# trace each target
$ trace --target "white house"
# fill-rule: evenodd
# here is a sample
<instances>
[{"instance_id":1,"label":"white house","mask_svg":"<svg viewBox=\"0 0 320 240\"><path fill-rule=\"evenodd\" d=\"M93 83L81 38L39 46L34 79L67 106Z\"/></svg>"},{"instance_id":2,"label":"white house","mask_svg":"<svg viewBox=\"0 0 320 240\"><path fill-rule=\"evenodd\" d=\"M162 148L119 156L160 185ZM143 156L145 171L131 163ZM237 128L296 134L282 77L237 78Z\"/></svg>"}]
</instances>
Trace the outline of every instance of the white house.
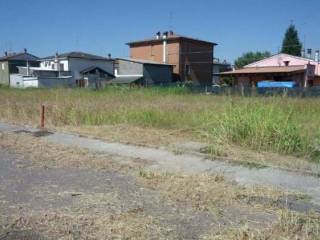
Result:
<instances>
[{"instance_id":1,"label":"white house","mask_svg":"<svg viewBox=\"0 0 320 240\"><path fill-rule=\"evenodd\" d=\"M109 57L103 57L82 52L67 52L69 53L57 54L53 56L46 57L41 59L40 68L47 70L55 70L61 72L65 71L70 72L73 79L76 84L81 87L85 87L90 86L90 80L87 76L93 76L93 69L97 75L94 79L101 78L101 80L108 80L113 78L114 66L114 60ZM84 74L87 69L90 69L91 73L84 76Z\"/></svg>"},{"instance_id":2,"label":"white house","mask_svg":"<svg viewBox=\"0 0 320 240\"><path fill-rule=\"evenodd\" d=\"M114 78L113 72L114 64L114 60L112 59L81 52L70 52L68 53L58 54L40 59L40 67L19 67L19 74L15 74L10 77L13 87L76 87L74 86L83 87L87 87L98 88L104 85L110 79Z\"/></svg>"}]
</instances>

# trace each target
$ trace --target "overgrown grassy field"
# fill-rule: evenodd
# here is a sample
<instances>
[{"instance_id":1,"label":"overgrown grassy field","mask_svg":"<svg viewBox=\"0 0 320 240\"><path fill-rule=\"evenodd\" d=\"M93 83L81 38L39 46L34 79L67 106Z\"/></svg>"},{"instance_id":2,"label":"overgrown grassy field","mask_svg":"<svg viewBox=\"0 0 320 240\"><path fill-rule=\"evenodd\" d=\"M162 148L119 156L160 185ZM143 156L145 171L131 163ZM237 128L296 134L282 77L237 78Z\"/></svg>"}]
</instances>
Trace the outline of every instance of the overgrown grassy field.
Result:
<instances>
[{"instance_id":1,"label":"overgrown grassy field","mask_svg":"<svg viewBox=\"0 0 320 240\"><path fill-rule=\"evenodd\" d=\"M99 192L76 191L67 184L62 184L60 191L57 184L31 188L36 199L44 199L55 205L61 203L61 198L67 194L75 194L71 202L69 197L67 202L75 204L68 207L63 205L56 209L45 208L35 211L25 202L17 208L15 203L0 201L1 209L11 209L13 213L0 215L0 234L20 230L37 230L37 233L58 238L73 239L77 238L98 239L108 236L138 239L158 238L177 239L179 235L180 224L185 225L185 220L193 217L194 213L212 216L213 220L217 219L216 228L205 229L198 235L205 239L319 239L319 212L298 212L290 208L290 202L309 203L308 196L280 192L276 189L261 187L244 187L231 182L222 175L184 175L153 172L145 169L145 162L138 159L122 159L116 156L91 153L84 150L49 143L44 139L21 133L5 134L0 134L0 149L22 156L15 163L17 169L40 171L44 169L58 172L62 169L79 173L83 179L84 171L92 171L98 186L99 176L110 179L109 188L103 184L105 191ZM193 94L184 88L142 89L111 88L100 91L61 89L46 90L40 89L17 90L13 89L0 89L0 120L22 124L39 125L40 104L46 104L46 122L48 127L62 129L83 129L101 131L112 126L121 126L120 131L113 134L131 135L132 141L140 142L141 136L149 139L150 135L184 132L190 138L202 139L212 144L212 148L207 150L218 154L216 146L245 149L247 156L257 152L266 153L279 162L278 155L292 155L287 159L292 159L296 156L319 167L320 121L320 98L258 97L220 96ZM179 211L183 217L179 218L168 208L153 209L155 205L161 205L155 199ZM137 129L147 132L135 137L131 132ZM124 189L128 189L123 196L117 197ZM133 188L129 188L129 182L134 180ZM22 206L26 210L21 216ZM178 226L172 228L172 221ZM133 202L148 204L137 205ZM124 177L124 185L120 180ZM67 191L63 186L68 186Z\"/></svg>"},{"instance_id":2,"label":"overgrown grassy field","mask_svg":"<svg viewBox=\"0 0 320 240\"><path fill-rule=\"evenodd\" d=\"M267 151L304 157L313 161L319 161L320 152L319 148L320 140L320 99L316 98L263 97L262 96L252 97L203 95L190 93L187 88L153 88L145 89L111 88L99 91L72 89L56 89L52 90L36 89L23 90L5 89L0 89L0 120L35 125L39 124L39 112L41 104L46 104L47 108L46 117L47 124L51 127L76 126L76 127L124 124L146 128L177 130L185 131L193 135L203 136L214 145L232 144L258 151Z\"/></svg>"}]
</instances>

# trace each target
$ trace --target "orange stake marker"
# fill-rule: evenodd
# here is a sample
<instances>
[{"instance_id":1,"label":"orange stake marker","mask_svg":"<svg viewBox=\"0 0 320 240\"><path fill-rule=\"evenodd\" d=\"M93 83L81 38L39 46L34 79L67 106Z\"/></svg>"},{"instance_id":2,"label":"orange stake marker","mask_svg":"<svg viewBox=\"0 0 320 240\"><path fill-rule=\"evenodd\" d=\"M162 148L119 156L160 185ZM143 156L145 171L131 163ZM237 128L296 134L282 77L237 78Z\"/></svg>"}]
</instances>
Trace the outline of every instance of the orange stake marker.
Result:
<instances>
[{"instance_id":1,"label":"orange stake marker","mask_svg":"<svg viewBox=\"0 0 320 240\"><path fill-rule=\"evenodd\" d=\"M41 114L40 119L41 117L40 122L40 128L44 129L45 125L45 106L43 103L41 106L41 112L40 116Z\"/></svg>"}]
</instances>

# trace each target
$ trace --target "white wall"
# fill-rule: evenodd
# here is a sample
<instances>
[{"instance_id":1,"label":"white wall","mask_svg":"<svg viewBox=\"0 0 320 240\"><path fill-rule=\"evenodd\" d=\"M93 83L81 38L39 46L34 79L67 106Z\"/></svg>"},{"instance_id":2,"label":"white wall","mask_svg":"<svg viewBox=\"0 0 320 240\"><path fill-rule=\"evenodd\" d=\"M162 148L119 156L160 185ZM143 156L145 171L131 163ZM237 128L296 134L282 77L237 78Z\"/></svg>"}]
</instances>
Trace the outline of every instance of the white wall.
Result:
<instances>
[{"instance_id":1,"label":"white wall","mask_svg":"<svg viewBox=\"0 0 320 240\"><path fill-rule=\"evenodd\" d=\"M26 88L30 87L39 88L37 87L46 88L67 87L73 87L75 86L75 82L72 77L62 77L58 78L42 77L26 77L22 75L18 74L11 74L10 77L10 86L16 88Z\"/></svg>"},{"instance_id":2,"label":"white wall","mask_svg":"<svg viewBox=\"0 0 320 240\"><path fill-rule=\"evenodd\" d=\"M24 79L23 83L23 87L25 88L32 87L37 88L39 83L37 78L31 78L33 79L29 78L31 79Z\"/></svg>"},{"instance_id":3,"label":"white wall","mask_svg":"<svg viewBox=\"0 0 320 240\"><path fill-rule=\"evenodd\" d=\"M43 69L53 70L52 69L52 65L54 65L54 69L57 70L58 70L56 64L54 60L45 60L40 63L40 67ZM64 66L63 71L69 71L69 63L67 59L63 60L59 60L59 64L63 64Z\"/></svg>"},{"instance_id":4,"label":"white wall","mask_svg":"<svg viewBox=\"0 0 320 240\"><path fill-rule=\"evenodd\" d=\"M23 87L23 76L22 76L18 74L10 74L10 87L21 88Z\"/></svg>"},{"instance_id":5,"label":"white wall","mask_svg":"<svg viewBox=\"0 0 320 240\"><path fill-rule=\"evenodd\" d=\"M64 67L63 71L69 71L69 64L68 60L62 60L61 59L60 64L63 64L64 66Z\"/></svg>"},{"instance_id":6,"label":"white wall","mask_svg":"<svg viewBox=\"0 0 320 240\"><path fill-rule=\"evenodd\" d=\"M37 88L38 86L38 79L35 77L25 77L19 74L11 74L10 77L10 86L16 88L24 88L33 87Z\"/></svg>"},{"instance_id":7,"label":"white wall","mask_svg":"<svg viewBox=\"0 0 320 240\"><path fill-rule=\"evenodd\" d=\"M41 61L40 63L40 67L43 69L47 69L52 70L52 64L54 64L54 60L48 61L50 60L45 60L47 61Z\"/></svg>"}]
</instances>

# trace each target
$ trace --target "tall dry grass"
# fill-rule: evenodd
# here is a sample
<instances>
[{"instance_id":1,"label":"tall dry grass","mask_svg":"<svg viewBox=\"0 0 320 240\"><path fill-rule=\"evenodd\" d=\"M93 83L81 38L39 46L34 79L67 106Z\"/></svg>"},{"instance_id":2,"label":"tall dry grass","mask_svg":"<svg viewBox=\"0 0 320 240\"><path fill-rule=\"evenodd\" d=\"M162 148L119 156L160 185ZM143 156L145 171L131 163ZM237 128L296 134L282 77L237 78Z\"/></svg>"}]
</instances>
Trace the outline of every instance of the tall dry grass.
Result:
<instances>
[{"instance_id":1,"label":"tall dry grass","mask_svg":"<svg viewBox=\"0 0 320 240\"><path fill-rule=\"evenodd\" d=\"M126 124L145 127L168 129L186 129L194 133L207 132L213 143L232 143L258 150L264 150L288 154L308 156L313 159L319 159L319 152L318 148L320 141L320 99L312 98L265 97L213 96L208 96L189 93L188 89L175 87L176 88L153 88L145 89L111 88L99 91L75 89L55 89L51 90L39 89L18 90L10 89L0 89L0 119L7 121L34 125L38 125L40 105L44 103L47 107L47 123L51 126L97 126L109 124Z\"/></svg>"}]
</instances>

